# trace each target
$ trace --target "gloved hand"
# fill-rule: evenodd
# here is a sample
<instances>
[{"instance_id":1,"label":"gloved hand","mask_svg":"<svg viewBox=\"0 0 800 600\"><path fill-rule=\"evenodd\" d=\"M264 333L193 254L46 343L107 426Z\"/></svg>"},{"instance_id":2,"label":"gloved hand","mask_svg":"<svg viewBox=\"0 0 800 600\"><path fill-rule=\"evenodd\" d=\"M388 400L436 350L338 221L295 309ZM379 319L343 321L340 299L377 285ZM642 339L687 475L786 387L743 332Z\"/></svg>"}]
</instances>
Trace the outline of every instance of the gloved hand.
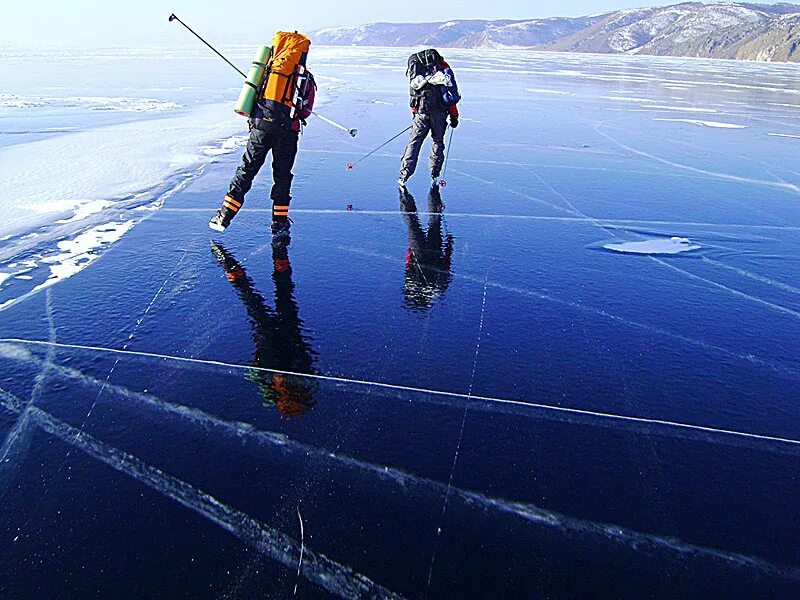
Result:
<instances>
[{"instance_id":1,"label":"gloved hand","mask_svg":"<svg viewBox=\"0 0 800 600\"><path fill-rule=\"evenodd\" d=\"M459 117L454 115L450 115L449 119L450 125L453 129L457 128L459 123Z\"/></svg>"},{"instance_id":2,"label":"gloved hand","mask_svg":"<svg viewBox=\"0 0 800 600\"><path fill-rule=\"evenodd\" d=\"M410 80L410 87L415 90L419 90L423 87L428 83L428 78L421 75L417 75L417 76Z\"/></svg>"}]
</instances>

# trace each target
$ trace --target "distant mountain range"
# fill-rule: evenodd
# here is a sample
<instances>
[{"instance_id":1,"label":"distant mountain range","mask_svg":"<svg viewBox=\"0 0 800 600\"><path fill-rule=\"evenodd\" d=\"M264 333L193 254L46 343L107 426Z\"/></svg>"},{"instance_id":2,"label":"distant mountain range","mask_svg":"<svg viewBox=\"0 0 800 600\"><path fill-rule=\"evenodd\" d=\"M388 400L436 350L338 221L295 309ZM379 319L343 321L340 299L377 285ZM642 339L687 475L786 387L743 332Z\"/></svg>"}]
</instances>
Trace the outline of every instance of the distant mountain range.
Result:
<instances>
[{"instance_id":1,"label":"distant mountain range","mask_svg":"<svg viewBox=\"0 0 800 600\"><path fill-rule=\"evenodd\" d=\"M520 48L551 51L678 56L800 62L800 5L792 4L763 5L744 3L720 3L706 4L695 2L662 7L621 10L605 14L571 18L560 17L529 20L455 20L446 22L405 24L379 23L358 26L323 29L311 34L315 43L325 45L388 46L421 46L463 48Z\"/></svg>"}]
</instances>

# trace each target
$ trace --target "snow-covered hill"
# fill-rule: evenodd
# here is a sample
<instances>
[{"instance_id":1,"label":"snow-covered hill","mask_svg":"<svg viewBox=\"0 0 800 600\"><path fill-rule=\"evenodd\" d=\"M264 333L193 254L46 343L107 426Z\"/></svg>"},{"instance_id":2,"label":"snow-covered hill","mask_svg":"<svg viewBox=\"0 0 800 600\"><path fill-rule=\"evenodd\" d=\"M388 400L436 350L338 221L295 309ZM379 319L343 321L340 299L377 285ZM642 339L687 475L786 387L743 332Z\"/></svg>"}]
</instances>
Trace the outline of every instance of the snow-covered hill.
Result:
<instances>
[{"instance_id":1,"label":"snow-covered hill","mask_svg":"<svg viewBox=\"0 0 800 600\"><path fill-rule=\"evenodd\" d=\"M321 30L312 34L316 43L331 45L429 46L470 48L490 48L519 47L553 51L639 54L793 61L800 61L800 6L795 4L760 5L745 3L719 3L707 4L692 2L663 7L619 10L615 12L578 18L553 18L518 21L455 20L444 23L425 23L403 24L382 23Z\"/></svg>"},{"instance_id":2,"label":"snow-covered hill","mask_svg":"<svg viewBox=\"0 0 800 600\"><path fill-rule=\"evenodd\" d=\"M530 47L548 43L583 30L599 21L603 16L572 18L554 18L518 21L508 20L489 21L483 20L455 20L442 23L412 23L408 24L380 23L359 26L323 29L313 33L312 38L316 44L331 45L356 45L405 46L426 45L469 48L484 47Z\"/></svg>"}]
</instances>

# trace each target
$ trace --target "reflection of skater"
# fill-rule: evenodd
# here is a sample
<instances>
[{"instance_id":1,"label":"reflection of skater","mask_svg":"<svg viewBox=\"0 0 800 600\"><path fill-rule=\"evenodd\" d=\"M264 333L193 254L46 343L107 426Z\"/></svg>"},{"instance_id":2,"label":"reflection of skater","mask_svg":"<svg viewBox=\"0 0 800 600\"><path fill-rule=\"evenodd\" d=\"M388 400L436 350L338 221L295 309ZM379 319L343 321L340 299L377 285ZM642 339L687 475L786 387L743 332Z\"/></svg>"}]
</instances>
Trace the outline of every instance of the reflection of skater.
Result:
<instances>
[{"instance_id":1,"label":"reflection of skater","mask_svg":"<svg viewBox=\"0 0 800 600\"><path fill-rule=\"evenodd\" d=\"M225 270L227 276L245 307L251 320L252 334L256 347L253 365L261 368L306 373L313 373L313 363L316 355L303 331L303 323L298 314L298 307L293 294L294 288L288 254L287 243L273 243L273 279L275 286L275 310L268 308L264 298L254 287L252 281L238 261L220 244L212 242L211 251ZM302 378L253 370L247 376L258 385L265 399L265 406L276 406L282 417L289 418L306 413L313 405L312 389L307 380Z\"/></svg>"},{"instance_id":2,"label":"reflection of skater","mask_svg":"<svg viewBox=\"0 0 800 600\"><path fill-rule=\"evenodd\" d=\"M451 261L454 244L454 237L448 233L443 237L441 212L443 208L439 186L430 188L428 196L429 219L427 233L421 226L414 197L404 188L400 188L400 204L404 220L408 228L409 245L405 259L405 278L404 293L406 305L412 309L423 310L432 308L434 301L445 293L451 282Z\"/></svg>"},{"instance_id":3,"label":"reflection of skater","mask_svg":"<svg viewBox=\"0 0 800 600\"><path fill-rule=\"evenodd\" d=\"M459 113L457 106L460 98L454 74L449 66L435 49L428 49L414 54L409 58L407 72L410 88L410 104L413 115L412 131L401 163L399 184L402 188L415 171L423 142L430 132L432 140L432 147L429 165L432 185L436 185L443 165L445 154L444 138L449 114L450 126L454 128L458 126Z\"/></svg>"}]
</instances>

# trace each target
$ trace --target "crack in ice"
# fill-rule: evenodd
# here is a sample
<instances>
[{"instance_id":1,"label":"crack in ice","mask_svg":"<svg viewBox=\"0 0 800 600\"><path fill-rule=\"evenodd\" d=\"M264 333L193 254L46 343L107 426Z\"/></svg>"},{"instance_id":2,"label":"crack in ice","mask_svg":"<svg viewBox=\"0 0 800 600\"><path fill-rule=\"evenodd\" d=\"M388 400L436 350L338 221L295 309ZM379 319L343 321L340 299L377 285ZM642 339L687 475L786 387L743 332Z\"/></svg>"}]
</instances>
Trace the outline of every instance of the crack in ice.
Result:
<instances>
[{"instance_id":1,"label":"crack in ice","mask_svg":"<svg viewBox=\"0 0 800 600\"><path fill-rule=\"evenodd\" d=\"M191 510L221 527L249 546L287 567L293 566L296 562L295 557L302 554L296 541L279 531L270 527L247 514L224 504L214 497L182 480L170 475L130 454L82 432L33 405L29 410L30 417L39 428L77 449ZM402 598L399 595L377 584L365 576L349 568L303 546L302 553L305 557L306 567L302 573L307 579L341 598Z\"/></svg>"},{"instance_id":2,"label":"crack in ice","mask_svg":"<svg viewBox=\"0 0 800 600\"><path fill-rule=\"evenodd\" d=\"M213 366L245 371L253 371L297 377L329 382L350 384L395 391L403 391L504 405L611 420L640 424L653 425L740 438L800 446L800 439L768 435L687 423L559 406L530 402L514 399L475 395L471 396L462 393L328 375L313 374L266 368L215 360L184 357L158 353L117 349L99 346L59 343L55 344L45 341L14 338L0 338L0 343L40 346L54 345L60 348L100 352L125 355L142 358L152 358L189 364Z\"/></svg>"}]
</instances>

